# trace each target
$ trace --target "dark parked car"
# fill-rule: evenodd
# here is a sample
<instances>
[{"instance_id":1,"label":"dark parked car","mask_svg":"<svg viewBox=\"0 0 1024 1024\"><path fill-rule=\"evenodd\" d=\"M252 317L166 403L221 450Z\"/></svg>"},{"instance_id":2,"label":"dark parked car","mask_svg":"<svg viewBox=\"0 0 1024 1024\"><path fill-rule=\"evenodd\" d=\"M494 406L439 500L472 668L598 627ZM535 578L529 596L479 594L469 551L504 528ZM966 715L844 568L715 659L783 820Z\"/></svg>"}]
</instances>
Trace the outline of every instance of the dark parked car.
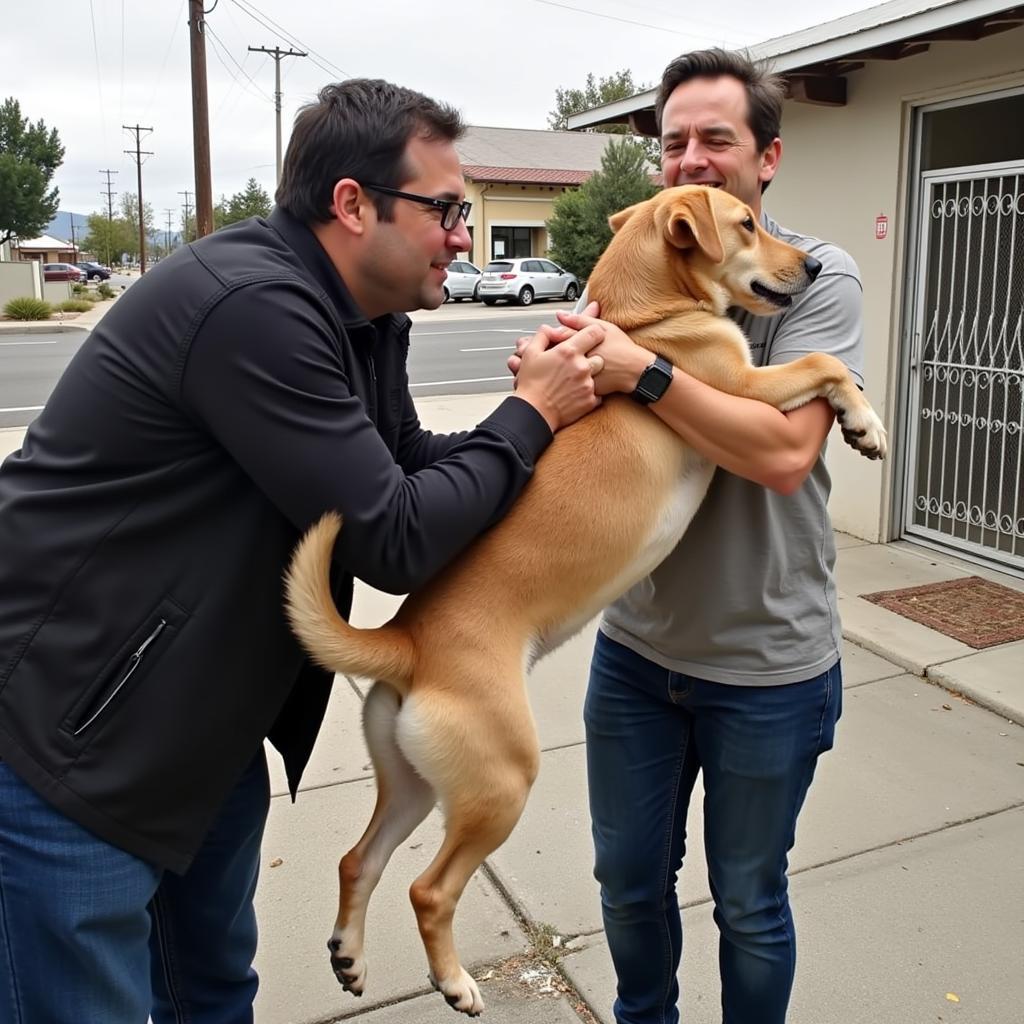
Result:
<instances>
[{"instance_id":1,"label":"dark parked car","mask_svg":"<svg viewBox=\"0 0 1024 1024\"><path fill-rule=\"evenodd\" d=\"M67 263L51 263L43 265L44 281L64 281L76 283L86 280L86 273L76 265Z\"/></svg>"},{"instance_id":2,"label":"dark parked car","mask_svg":"<svg viewBox=\"0 0 1024 1024\"><path fill-rule=\"evenodd\" d=\"M110 278L112 273L110 269L98 263L90 261L77 262L77 266L85 272L88 280L106 280Z\"/></svg>"}]
</instances>

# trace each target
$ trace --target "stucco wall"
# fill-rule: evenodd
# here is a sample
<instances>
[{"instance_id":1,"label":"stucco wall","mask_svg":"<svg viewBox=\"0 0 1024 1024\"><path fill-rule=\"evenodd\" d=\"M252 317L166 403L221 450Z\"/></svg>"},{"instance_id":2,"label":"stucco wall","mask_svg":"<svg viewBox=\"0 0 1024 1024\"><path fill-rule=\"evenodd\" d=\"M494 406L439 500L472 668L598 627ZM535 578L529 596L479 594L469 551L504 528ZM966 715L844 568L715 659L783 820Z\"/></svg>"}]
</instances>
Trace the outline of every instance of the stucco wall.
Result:
<instances>
[{"instance_id":1,"label":"stucco wall","mask_svg":"<svg viewBox=\"0 0 1024 1024\"><path fill-rule=\"evenodd\" d=\"M784 157L779 175L765 196L765 207L781 224L837 242L850 252L860 267L865 293L866 392L886 422L893 447L904 442L897 415L904 408L898 390L904 265L906 256L910 111L915 104L1024 84L1024 29L1015 29L979 42L935 43L927 53L893 62L876 62L848 75L848 102L844 108L830 108L787 102L783 122ZM891 508L896 458L880 466L853 454L833 431L828 460L834 483L831 510L836 527L870 540L891 539L899 530ZM875 237L875 218L884 213L889 219L888 237L880 242Z\"/></svg>"},{"instance_id":2,"label":"stucco wall","mask_svg":"<svg viewBox=\"0 0 1024 1024\"><path fill-rule=\"evenodd\" d=\"M524 186L498 183L481 186L473 182L466 182L466 197L473 205L468 224L473 228L474 245L471 260L478 266L483 266L490 258L490 231L495 226L527 226L535 229L533 237L533 255L545 255L547 234L544 226L551 217L554 203L564 190L560 187L542 186Z\"/></svg>"},{"instance_id":3,"label":"stucco wall","mask_svg":"<svg viewBox=\"0 0 1024 1024\"><path fill-rule=\"evenodd\" d=\"M25 262L0 262L0 309L12 298L26 297L43 298L41 264Z\"/></svg>"}]
</instances>

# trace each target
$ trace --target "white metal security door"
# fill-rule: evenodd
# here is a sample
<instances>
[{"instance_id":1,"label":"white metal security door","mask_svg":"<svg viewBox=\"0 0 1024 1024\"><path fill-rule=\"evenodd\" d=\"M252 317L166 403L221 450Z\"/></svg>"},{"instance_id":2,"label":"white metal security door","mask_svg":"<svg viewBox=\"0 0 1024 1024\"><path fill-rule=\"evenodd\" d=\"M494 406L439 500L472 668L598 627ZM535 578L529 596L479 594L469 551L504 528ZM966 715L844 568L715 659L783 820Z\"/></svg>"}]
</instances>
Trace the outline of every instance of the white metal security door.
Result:
<instances>
[{"instance_id":1,"label":"white metal security door","mask_svg":"<svg viewBox=\"0 0 1024 1024\"><path fill-rule=\"evenodd\" d=\"M1021 339L1024 310L1024 163L923 173L921 179L919 270L910 371L910 425L904 526L906 533L996 562L1015 573L1024 573L1024 484L1022 448L1024 429L1024 346Z\"/></svg>"}]
</instances>

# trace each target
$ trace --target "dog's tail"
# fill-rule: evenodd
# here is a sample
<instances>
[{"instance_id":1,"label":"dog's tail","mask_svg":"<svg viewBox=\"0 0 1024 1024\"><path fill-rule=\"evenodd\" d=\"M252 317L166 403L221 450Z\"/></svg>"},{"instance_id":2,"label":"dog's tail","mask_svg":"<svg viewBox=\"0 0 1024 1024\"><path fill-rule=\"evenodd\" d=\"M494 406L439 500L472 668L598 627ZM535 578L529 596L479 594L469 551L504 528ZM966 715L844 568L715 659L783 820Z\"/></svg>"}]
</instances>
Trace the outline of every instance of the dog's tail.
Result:
<instances>
[{"instance_id":1,"label":"dog's tail","mask_svg":"<svg viewBox=\"0 0 1024 1024\"><path fill-rule=\"evenodd\" d=\"M374 629L357 629L344 620L338 611L331 593L329 580L332 550L342 522L338 513L328 512L306 533L295 552L285 578L286 590L286 610L294 632L313 659L329 671L387 681L404 693L411 683L414 663L413 645L409 634L398 626L387 625Z\"/></svg>"}]
</instances>

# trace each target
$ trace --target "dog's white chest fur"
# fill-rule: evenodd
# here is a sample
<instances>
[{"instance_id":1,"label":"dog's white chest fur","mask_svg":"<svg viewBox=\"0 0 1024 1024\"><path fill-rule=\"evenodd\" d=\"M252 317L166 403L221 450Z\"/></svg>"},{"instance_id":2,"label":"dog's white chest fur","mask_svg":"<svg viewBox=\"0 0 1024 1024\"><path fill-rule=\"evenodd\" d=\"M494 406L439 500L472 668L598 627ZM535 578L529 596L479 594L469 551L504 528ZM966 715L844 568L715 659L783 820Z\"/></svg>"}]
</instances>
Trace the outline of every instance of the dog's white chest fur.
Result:
<instances>
[{"instance_id":1,"label":"dog's white chest fur","mask_svg":"<svg viewBox=\"0 0 1024 1024\"><path fill-rule=\"evenodd\" d=\"M528 665L532 665L538 658L555 649L579 631L595 615L647 575L668 556L678 543L704 498L715 470L714 464L691 451L687 455L685 470L668 494L661 510L652 520L652 528L644 543L639 547L635 558L624 570L611 580L554 633L539 639L527 657Z\"/></svg>"}]
</instances>

